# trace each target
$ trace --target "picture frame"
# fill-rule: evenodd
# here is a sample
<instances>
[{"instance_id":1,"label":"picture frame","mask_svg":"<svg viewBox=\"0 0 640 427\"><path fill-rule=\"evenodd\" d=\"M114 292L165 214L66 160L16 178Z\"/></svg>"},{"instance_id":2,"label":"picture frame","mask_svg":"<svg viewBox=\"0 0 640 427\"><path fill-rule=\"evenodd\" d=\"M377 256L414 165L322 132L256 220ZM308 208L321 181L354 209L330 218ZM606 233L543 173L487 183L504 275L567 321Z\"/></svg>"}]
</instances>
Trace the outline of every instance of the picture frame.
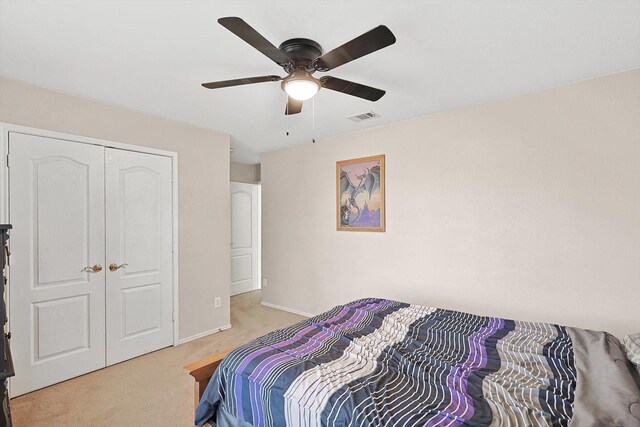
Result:
<instances>
[{"instance_id":1,"label":"picture frame","mask_svg":"<svg viewBox=\"0 0 640 427\"><path fill-rule=\"evenodd\" d=\"M385 232L386 228L385 203L385 154L346 160L336 162L336 219L337 231L354 231Z\"/></svg>"}]
</instances>

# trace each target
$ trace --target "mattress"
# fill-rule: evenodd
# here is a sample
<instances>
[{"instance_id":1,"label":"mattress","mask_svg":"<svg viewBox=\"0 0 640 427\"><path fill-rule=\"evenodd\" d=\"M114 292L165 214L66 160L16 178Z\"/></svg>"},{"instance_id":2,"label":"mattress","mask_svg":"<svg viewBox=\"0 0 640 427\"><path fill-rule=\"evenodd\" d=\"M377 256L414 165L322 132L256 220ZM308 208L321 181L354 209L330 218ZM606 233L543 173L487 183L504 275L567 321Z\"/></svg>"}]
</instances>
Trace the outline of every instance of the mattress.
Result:
<instances>
[{"instance_id":1,"label":"mattress","mask_svg":"<svg viewBox=\"0 0 640 427\"><path fill-rule=\"evenodd\" d=\"M196 423L214 422L219 426L504 426L609 426L640 427L640 391L618 340L609 334L552 324L519 321L409 304L385 299L365 298L340 306L314 317L256 339L230 353L215 372L197 409Z\"/></svg>"}]
</instances>

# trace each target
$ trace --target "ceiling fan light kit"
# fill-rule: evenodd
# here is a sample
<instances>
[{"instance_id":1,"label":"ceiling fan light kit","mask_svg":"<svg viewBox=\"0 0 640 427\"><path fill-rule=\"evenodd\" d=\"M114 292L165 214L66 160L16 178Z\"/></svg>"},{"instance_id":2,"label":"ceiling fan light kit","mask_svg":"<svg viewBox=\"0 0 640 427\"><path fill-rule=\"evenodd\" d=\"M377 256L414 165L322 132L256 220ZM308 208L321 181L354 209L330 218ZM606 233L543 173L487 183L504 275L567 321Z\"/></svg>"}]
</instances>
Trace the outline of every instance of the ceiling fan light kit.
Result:
<instances>
[{"instance_id":1,"label":"ceiling fan light kit","mask_svg":"<svg viewBox=\"0 0 640 427\"><path fill-rule=\"evenodd\" d=\"M311 76L308 72L301 70L296 70L291 75L284 79L281 85L283 90L287 93L287 95L299 101L304 101L313 97L321 88L321 84L319 80Z\"/></svg>"},{"instance_id":2,"label":"ceiling fan light kit","mask_svg":"<svg viewBox=\"0 0 640 427\"><path fill-rule=\"evenodd\" d=\"M285 115L301 113L303 101L310 99L322 88L339 92L371 101L376 101L386 94L384 90L379 89L329 76L325 76L318 79L311 75L316 72L326 72L395 43L396 39L392 32L385 26L381 25L363 34L335 49L323 54L322 47L315 41L302 38L296 38L285 41L277 48L243 20L237 17L225 17L218 20L220 24L252 46L284 69L288 76L282 77L273 75L267 76L244 78L201 84L208 89L215 89L240 85L282 80L281 87L288 95Z\"/></svg>"}]
</instances>

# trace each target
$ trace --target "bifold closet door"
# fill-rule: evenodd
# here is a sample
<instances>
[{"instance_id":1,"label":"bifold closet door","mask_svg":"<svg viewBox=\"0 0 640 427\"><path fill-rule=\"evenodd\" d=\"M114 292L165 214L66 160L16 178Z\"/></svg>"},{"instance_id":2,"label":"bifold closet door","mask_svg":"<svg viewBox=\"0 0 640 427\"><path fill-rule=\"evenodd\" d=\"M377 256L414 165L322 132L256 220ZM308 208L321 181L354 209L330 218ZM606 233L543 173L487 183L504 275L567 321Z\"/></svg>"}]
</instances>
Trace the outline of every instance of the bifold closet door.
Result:
<instances>
[{"instance_id":1,"label":"bifold closet door","mask_svg":"<svg viewBox=\"0 0 640 427\"><path fill-rule=\"evenodd\" d=\"M172 298L172 160L167 157L106 148L105 153L106 187L106 299L107 366L173 344Z\"/></svg>"},{"instance_id":2,"label":"bifold closet door","mask_svg":"<svg viewBox=\"0 0 640 427\"><path fill-rule=\"evenodd\" d=\"M104 147L11 132L9 138L10 219L16 234L11 240L10 275L10 325L12 334L11 345L16 376L10 380L13 397L105 366L105 262Z\"/></svg>"}]
</instances>

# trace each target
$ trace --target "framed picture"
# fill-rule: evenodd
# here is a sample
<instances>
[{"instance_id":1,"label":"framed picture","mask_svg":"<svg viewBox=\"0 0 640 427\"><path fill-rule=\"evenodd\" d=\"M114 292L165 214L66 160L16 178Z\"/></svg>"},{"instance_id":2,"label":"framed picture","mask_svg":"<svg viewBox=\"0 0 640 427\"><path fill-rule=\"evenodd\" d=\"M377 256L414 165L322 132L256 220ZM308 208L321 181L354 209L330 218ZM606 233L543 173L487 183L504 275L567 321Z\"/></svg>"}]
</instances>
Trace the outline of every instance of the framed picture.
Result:
<instances>
[{"instance_id":1,"label":"framed picture","mask_svg":"<svg viewBox=\"0 0 640 427\"><path fill-rule=\"evenodd\" d=\"M340 161L336 162L337 200L337 231L362 231L385 232L385 155L378 155L369 157Z\"/></svg>"}]
</instances>

